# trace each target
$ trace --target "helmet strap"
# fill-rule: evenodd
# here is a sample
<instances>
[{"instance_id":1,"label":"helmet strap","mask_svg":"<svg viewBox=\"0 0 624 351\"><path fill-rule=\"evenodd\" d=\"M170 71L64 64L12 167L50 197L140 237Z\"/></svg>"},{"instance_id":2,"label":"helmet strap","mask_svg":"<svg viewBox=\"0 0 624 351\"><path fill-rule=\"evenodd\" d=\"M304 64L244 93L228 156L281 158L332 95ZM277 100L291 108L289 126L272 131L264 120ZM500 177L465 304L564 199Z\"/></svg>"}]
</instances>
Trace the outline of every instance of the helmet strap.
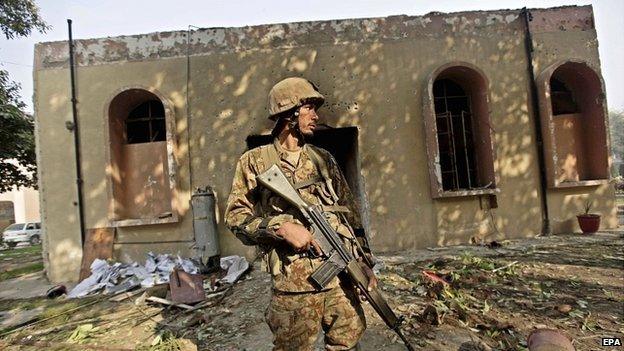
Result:
<instances>
[{"instance_id":1,"label":"helmet strap","mask_svg":"<svg viewBox=\"0 0 624 351\"><path fill-rule=\"evenodd\" d=\"M299 127L299 120L298 122L299 113L298 109L294 111L293 116L288 119L288 125L290 129L294 131L294 132L297 136L302 142L306 139L304 135L301 131Z\"/></svg>"}]
</instances>

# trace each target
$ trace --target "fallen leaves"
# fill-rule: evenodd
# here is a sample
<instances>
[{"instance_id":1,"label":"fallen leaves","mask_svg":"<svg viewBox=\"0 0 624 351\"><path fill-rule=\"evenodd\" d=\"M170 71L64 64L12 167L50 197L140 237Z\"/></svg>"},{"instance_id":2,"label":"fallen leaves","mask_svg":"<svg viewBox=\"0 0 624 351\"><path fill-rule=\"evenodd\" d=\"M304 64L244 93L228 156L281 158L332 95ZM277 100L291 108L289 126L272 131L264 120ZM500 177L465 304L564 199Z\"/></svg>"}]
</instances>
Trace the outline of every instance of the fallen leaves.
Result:
<instances>
[{"instance_id":1,"label":"fallen leaves","mask_svg":"<svg viewBox=\"0 0 624 351\"><path fill-rule=\"evenodd\" d=\"M77 326L67 340L67 342L74 343L83 343L94 336L100 329L90 323Z\"/></svg>"}]
</instances>

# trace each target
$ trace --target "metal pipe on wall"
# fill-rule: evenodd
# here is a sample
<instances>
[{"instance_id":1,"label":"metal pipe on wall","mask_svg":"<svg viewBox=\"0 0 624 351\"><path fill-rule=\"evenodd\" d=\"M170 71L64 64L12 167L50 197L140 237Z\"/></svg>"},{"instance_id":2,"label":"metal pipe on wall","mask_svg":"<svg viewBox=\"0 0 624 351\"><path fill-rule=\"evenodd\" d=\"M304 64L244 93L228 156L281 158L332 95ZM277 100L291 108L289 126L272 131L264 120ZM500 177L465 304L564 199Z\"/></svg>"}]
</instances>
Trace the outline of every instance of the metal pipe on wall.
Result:
<instances>
[{"instance_id":1,"label":"metal pipe on wall","mask_svg":"<svg viewBox=\"0 0 624 351\"><path fill-rule=\"evenodd\" d=\"M82 179L80 145L79 131L77 117L77 105L75 83L74 49L74 46L72 32L72 20L67 18L69 38L68 42L69 46L69 65L71 89L71 98L73 123L69 129L74 133L74 146L76 170L77 202L76 204L79 212L79 227L83 246L85 241L84 220L83 197L82 185L83 183Z\"/></svg>"},{"instance_id":2,"label":"metal pipe on wall","mask_svg":"<svg viewBox=\"0 0 624 351\"><path fill-rule=\"evenodd\" d=\"M521 16L523 19L525 34L525 47L528 63L529 82L531 97L531 103L534 114L534 124L536 137L536 141L540 181L540 192L542 204L542 235L548 235L552 234L550 223L549 214L547 194L547 182L544 149L540 111L538 103L538 98L537 87L535 81L533 61L533 53L534 49L532 36L529 22L533 19L530 13L525 6L521 11Z\"/></svg>"}]
</instances>

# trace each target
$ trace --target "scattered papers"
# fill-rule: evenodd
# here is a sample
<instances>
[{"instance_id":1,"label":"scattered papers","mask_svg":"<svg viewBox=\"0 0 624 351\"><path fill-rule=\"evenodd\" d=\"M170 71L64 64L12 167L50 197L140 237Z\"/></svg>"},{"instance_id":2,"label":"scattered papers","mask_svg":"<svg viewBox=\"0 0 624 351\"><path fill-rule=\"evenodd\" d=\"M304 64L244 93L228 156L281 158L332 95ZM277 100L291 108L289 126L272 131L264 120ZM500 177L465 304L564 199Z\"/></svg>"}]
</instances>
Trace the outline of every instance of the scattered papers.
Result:
<instances>
[{"instance_id":1,"label":"scattered papers","mask_svg":"<svg viewBox=\"0 0 624 351\"><path fill-rule=\"evenodd\" d=\"M139 286L144 288L151 287L157 284L168 283L170 274L176 266L188 273L195 274L199 271L198 267L189 259L183 259L179 256L173 257L172 255L162 254L156 255L149 252L144 266L134 262L130 264L118 263L110 264L104 260L97 259L90 265L91 275L82 281L68 293L68 298L74 298L86 296L94 293L115 294L129 290Z\"/></svg>"},{"instance_id":2,"label":"scattered papers","mask_svg":"<svg viewBox=\"0 0 624 351\"><path fill-rule=\"evenodd\" d=\"M220 260L220 265L222 269L227 270L226 276L221 279L220 278L220 282L227 283L231 284L237 281L244 272L249 268L249 264L245 258L237 255L232 256L222 257Z\"/></svg>"}]
</instances>

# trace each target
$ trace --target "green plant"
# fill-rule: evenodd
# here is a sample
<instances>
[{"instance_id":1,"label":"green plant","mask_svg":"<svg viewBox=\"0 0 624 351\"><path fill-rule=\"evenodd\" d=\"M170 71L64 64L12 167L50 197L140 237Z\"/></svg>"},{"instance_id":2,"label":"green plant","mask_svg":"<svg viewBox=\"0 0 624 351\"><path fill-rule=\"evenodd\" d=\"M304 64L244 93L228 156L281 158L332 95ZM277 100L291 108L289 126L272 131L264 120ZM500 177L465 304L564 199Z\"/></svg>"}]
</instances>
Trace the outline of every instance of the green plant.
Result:
<instances>
[{"instance_id":1,"label":"green plant","mask_svg":"<svg viewBox=\"0 0 624 351\"><path fill-rule=\"evenodd\" d=\"M588 215L591 209L593 204L592 201L586 201L584 207L584 215Z\"/></svg>"}]
</instances>

